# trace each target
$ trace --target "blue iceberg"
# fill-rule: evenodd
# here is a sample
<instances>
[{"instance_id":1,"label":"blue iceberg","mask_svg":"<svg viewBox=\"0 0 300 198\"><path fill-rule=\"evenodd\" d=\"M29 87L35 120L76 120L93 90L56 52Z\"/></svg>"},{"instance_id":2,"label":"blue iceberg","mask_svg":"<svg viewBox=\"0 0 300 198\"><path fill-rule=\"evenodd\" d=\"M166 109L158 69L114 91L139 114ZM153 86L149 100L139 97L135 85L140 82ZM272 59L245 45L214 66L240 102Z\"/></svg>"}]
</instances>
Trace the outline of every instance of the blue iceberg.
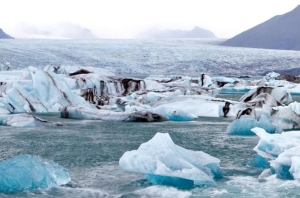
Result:
<instances>
[{"instance_id":1,"label":"blue iceberg","mask_svg":"<svg viewBox=\"0 0 300 198\"><path fill-rule=\"evenodd\" d=\"M121 168L127 171L143 173L150 183L161 185L170 185L175 187L189 189L187 188L214 186L215 184L214 179L222 178L222 174L220 170L220 160L212 156L201 151L196 151L188 150L179 146L175 145L168 133L157 133L152 139L145 143L141 144L138 150L128 151L123 154L119 161L119 164Z\"/></svg>"},{"instance_id":2,"label":"blue iceberg","mask_svg":"<svg viewBox=\"0 0 300 198\"><path fill-rule=\"evenodd\" d=\"M248 115L243 115L238 119L232 122L227 128L227 134L234 135L256 135L250 130L255 127L259 127L264 129L269 133L275 133L276 131L276 127L272 125L268 118L266 116L262 115L258 122L255 118L254 118Z\"/></svg>"},{"instance_id":3,"label":"blue iceberg","mask_svg":"<svg viewBox=\"0 0 300 198\"><path fill-rule=\"evenodd\" d=\"M268 168L270 167L270 163L269 163L268 159L267 159L263 157L258 154L255 154L253 158L247 163L248 166L256 168Z\"/></svg>"},{"instance_id":4,"label":"blue iceberg","mask_svg":"<svg viewBox=\"0 0 300 198\"><path fill-rule=\"evenodd\" d=\"M26 154L25 155L21 155L8 159L4 161L0 162L0 192L16 192L26 190L31 190L35 189L42 188L52 187L65 184L69 182L70 178L68 170L52 161L44 161L39 157Z\"/></svg>"},{"instance_id":5,"label":"blue iceberg","mask_svg":"<svg viewBox=\"0 0 300 198\"><path fill-rule=\"evenodd\" d=\"M300 180L300 135L299 131L284 132L280 134L268 134L264 129L260 128L253 128L252 130L260 139L256 146L253 150L258 154L264 158L270 163L270 167L269 172L276 175L277 178L291 180L291 179Z\"/></svg>"}]
</instances>

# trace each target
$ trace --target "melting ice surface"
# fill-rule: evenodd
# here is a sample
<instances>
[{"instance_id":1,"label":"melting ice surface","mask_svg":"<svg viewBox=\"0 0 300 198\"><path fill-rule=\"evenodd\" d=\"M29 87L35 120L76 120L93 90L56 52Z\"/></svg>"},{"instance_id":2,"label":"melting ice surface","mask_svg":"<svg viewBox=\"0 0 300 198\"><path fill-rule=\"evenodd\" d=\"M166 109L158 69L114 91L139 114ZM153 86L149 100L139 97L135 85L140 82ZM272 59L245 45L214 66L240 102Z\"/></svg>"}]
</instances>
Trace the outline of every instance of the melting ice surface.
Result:
<instances>
[{"instance_id":1,"label":"melting ice surface","mask_svg":"<svg viewBox=\"0 0 300 198\"><path fill-rule=\"evenodd\" d=\"M123 154L119 161L121 168L128 171L144 173L146 177L151 183L156 184L169 185L181 188L192 188L195 186L201 186L206 187L215 185L214 178L221 178L222 176L220 169L220 160L210 155L200 151L193 151L185 149L179 146L175 145L168 133L157 133L152 139L145 143L141 144L138 150L128 151Z\"/></svg>"},{"instance_id":2,"label":"melting ice surface","mask_svg":"<svg viewBox=\"0 0 300 198\"><path fill-rule=\"evenodd\" d=\"M67 169L57 164L52 161L45 162L40 158L36 156L26 155L20 155L0 162L0 192L15 192L25 190L31 190L35 189L42 188L52 187L65 184L70 181L70 177Z\"/></svg>"}]
</instances>

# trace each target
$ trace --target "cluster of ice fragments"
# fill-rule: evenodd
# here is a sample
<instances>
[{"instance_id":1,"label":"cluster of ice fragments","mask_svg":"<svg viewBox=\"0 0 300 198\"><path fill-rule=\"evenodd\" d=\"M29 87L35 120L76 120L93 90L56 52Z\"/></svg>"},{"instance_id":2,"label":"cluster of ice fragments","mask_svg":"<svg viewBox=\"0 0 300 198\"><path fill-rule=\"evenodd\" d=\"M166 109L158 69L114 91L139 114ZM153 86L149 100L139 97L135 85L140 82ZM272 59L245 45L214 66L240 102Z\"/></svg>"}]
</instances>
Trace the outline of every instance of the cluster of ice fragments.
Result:
<instances>
[{"instance_id":1,"label":"cluster of ice fragments","mask_svg":"<svg viewBox=\"0 0 300 198\"><path fill-rule=\"evenodd\" d=\"M168 133L157 133L152 139L145 143L141 144L137 150L129 151L125 152L118 162L121 168L127 171L143 173L148 180L150 182L154 184L166 185L170 185L182 188L205 187L216 185L214 179L223 177L220 168L220 160L210 155L200 151L193 151L185 149L175 144L174 143Z\"/></svg>"},{"instance_id":2,"label":"cluster of ice fragments","mask_svg":"<svg viewBox=\"0 0 300 198\"><path fill-rule=\"evenodd\" d=\"M260 128L253 128L252 130L260 139L257 145L253 150L257 153L254 158L249 164L254 167L264 167L262 168L271 167L268 169L264 170L260 176L261 180L267 178L273 175L280 179L294 179L300 181L300 131L283 132L280 134L271 134L267 133L264 129Z\"/></svg>"},{"instance_id":3,"label":"cluster of ice fragments","mask_svg":"<svg viewBox=\"0 0 300 198\"><path fill-rule=\"evenodd\" d=\"M201 116L207 116L216 117L223 116L222 107L224 102L221 100L215 100L214 96L218 95L219 89L213 83L210 77L204 74L200 77L196 78L177 76L163 77L165 76L154 76L144 79L121 77L115 76L111 73L103 69L88 67L83 68L67 67L55 67L47 66L42 70L32 67L22 70L6 70L0 72L0 115L14 113L14 117L8 119L15 120L19 116L18 120L26 119L22 124L14 124L10 121L7 125L16 126L26 126L25 122L30 126L34 126L34 122L29 122L26 116L17 113L37 113L60 112L63 118L87 119L112 120L121 121L157 121L174 120L178 121L191 120ZM2 119L2 124L8 123Z\"/></svg>"},{"instance_id":4,"label":"cluster of ice fragments","mask_svg":"<svg viewBox=\"0 0 300 198\"><path fill-rule=\"evenodd\" d=\"M39 118L27 116L17 113L37 113L60 112L62 118L85 119L93 119L111 121L164 121L168 120L179 121L188 121L202 116L209 117L228 117L237 118L227 129L227 134L253 135L250 128L261 127L271 133L278 132L282 130L299 128L300 119L299 114L300 108L298 103L293 101L290 92L296 93L298 84L284 80L277 80L279 74L273 73L267 74L262 80L247 80L235 78L219 77L211 77L205 74L198 77L190 77L174 75L167 76L157 75L143 79L114 76L112 73L100 68L87 67L83 68L71 67L59 67L47 66L42 70L32 67L22 70L12 70L6 69L0 72L0 116L0 123L11 126L36 126L48 123ZM247 92L237 102L215 97L221 92L229 92L240 93L242 89ZM13 124L17 120L21 123Z\"/></svg>"},{"instance_id":5,"label":"cluster of ice fragments","mask_svg":"<svg viewBox=\"0 0 300 198\"><path fill-rule=\"evenodd\" d=\"M0 68L0 125L20 127L49 126L58 126L62 124L46 121L31 114L36 113L60 112L62 118L114 121L189 121L203 116L208 117L230 117L234 120L227 128L227 133L233 135L256 135L261 138L254 150L258 153L248 164L255 167L271 167L266 171L262 172L261 178L274 173L279 178L300 180L299 132L287 132L279 133L286 129L295 129L300 128L300 108L299 103L293 101L291 94L300 94L300 85L292 80L293 78L273 73L267 74L263 79L257 80L221 77L211 77L205 74L198 77L191 77L175 75L165 76L160 75L148 77L144 79L114 76L112 73L100 68L59 67L47 66L42 70L32 67L27 69L12 71L9 64ZM210 186L215 185L214 179L222 177L219 164L220 160L200 151L190 151L174 144L169 135L158 133L154 138L140 146L138 150L126 152L119 161L120 165L124 170L144 173L146 177L151 183L171 185L183 188L191 188L197 186ZM67 172L62 168L54 163L44 162L37 157L24 155L0 163L1 174L0 187L1 191L15 191L60 185L70 181ZM235 101L217 98L219 93L244 93L239 101ZM14 172L21 167L23 175L18 176ZM29 171L28 167L36 169L38 174Z\"/></svg>"},{"instance_id":6,"label":"cluster of ice fragments","mask_svg":"<svg viewBox=\"0 0 300 198\"><path fill-rule=\"evenodd\" d=\"M69 182L70 178L68 170L52 161L43 161L40 157L28 155L20 155L15 157L14 157L0 162L0 192L14 192L26 190L31 190L41 188L45 188L63 185Z\"/></svg>"}]
</instances>

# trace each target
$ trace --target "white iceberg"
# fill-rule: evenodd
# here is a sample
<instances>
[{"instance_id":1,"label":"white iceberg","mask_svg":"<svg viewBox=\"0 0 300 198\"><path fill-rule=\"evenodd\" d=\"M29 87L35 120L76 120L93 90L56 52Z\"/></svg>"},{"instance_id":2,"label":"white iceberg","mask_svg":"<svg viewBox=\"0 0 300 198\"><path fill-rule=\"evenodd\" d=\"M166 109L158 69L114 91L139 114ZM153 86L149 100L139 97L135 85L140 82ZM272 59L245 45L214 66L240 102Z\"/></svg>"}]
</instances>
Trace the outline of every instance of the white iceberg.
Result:
<instances>
[{"instance_id":1,"label":"white iceberg","mask_svg":"<svg viewBox=\"0 0 300 198\"><path fill-rule=\"evenodd\" d=\"M33 67L29 67L30 72L32 80L32 87L25 87L20 83L14 83L11 89L10 89L4 93L2 93L7 105L8 110L13 113L28 112L58 112L60 107L71 105L80 105L89 106L91 105L81 97L73 93L66 83L57 75L53 73L47 73Z\"/></svg>"},{"instance_id":2,"label":"white iceberg","mask_svg":"<svg viewBox=\"0 0 300 198\"><path fill-rule=\"evenodd\" d=\"M300 128L300 114L298 114L294 111L297 111L298 105L293 105L289 106L282 106L272 107L270 114L271 115L270 118L271 123L275 126L282 129L296 129Z\"/></svg>"},{"instance_id":3,"label":"white iceberg","mask_svg":"<svg viewBox=\"0 0 300 198\"><path fill-rule=\"evenodd\" d=\"M197 186L210 186L215 185L214 178L221 178L222 176L220 169L220 160L210 155L200 151L191 151L176 145L172 140L168 133L157 133L152 139L145 143L141 144L138 150L128 151L123 154L119 161L119 164L121 168L127 171L144 173L146 177L151 183L176 186L182 188L191 188Z\"/></svg>"},{"instance_id":4,"label":"white iceberg","mask_svg":"<svg viewBox=\"0 0 300 198\"><path fill-rule=\"evenodd\" d=\"M24 114L14 114L12 115L0 115L0 125L16 127L29 127L46 126L62 126L62 124L48 121L32 115Z\"/></svg>"},{"instance_id":5,"label":"white iceberg","mask_svg":"<svg viewBox=\"0 0 300 198\"><path fill-rule=\"evenodd\" d=\"M160 121L164 121L168 120L168 118L164 116L148 111L123 112L116 112L108 110L101 109L97 109L89 108L81 106L68 106L60 109L62 118L81 119L89 120L93 120L114 121L128 121L147 122Z\"/></svg>"},{"instance_id":6,"label":"white iceberg","mask_svg":"<svg viewBox=\"0 0 300 198\"><path fill-rule=\"evenodd\" d=\"M44 188L53 187L66 184L70 181L70 177L67 169L59 165L52 161L43 161L40 157L28 155L20 155L0 162L0 192L16 192L26 190L32 190L40 188Z\"/></svg>"},{"instance_id":7,"label":"white iceberg","mask_svg":"<svg viewBox=\"0 0 300 198\"><path fill-rule=\"evenodd\" d=\"M294 179L299 180L300 172L300 165L299 161L300 157L300 131L284 132L280 134L268 134L264 129L258 128L253 128L252 130L256 135L260 137L260 139L257 145L253 150L257 152L257 154L266 160L270 161L270 170L264 171L261 175L261 177L269 176L269 174L264 174L267 172L277 175L275 176L280 179Z\"/></svg>"}]
</instances>

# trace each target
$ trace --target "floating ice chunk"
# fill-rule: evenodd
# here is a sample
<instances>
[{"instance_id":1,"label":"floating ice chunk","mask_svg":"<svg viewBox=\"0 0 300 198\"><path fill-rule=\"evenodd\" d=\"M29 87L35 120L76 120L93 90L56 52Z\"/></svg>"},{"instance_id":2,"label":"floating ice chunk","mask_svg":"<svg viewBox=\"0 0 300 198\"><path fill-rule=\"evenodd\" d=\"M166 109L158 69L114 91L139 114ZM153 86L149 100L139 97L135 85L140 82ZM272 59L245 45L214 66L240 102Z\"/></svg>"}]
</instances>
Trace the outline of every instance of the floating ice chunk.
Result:
<instances>
[{"instance_id":1,"label":"floating ice chunk","mask_svg":"<svg viewBox=\"0 0 300 198\"><path fill-rule=\"evenodd\" d=\"M281 103L277 101L274 97L267 93L262 93L256 96L256 97L249 101L247 102L250 103L254 106L258 107L262 107L263 105L267 105L271 107L282 105Z\"/></svg>"},{"instance_id":2,"label":"floating ice chunk","mask_svg":"<svg viewBox=\"0 0 300 198\"><path fill-rule=\"evenodd\" d=\"M294 96L299 96L300 94L300 84L296 84L296 85L288 87L287 91L293 96L296 95Z\"/></svg>"},{"instance_id":3,"label":"floating ice chunk","mask_svg":"<svg viewBox=\"0 0 300 198\"><path fill-rule=\"evenodd\" d=\"M295 101L294 102L289 104L288 107L292 109L296 114L300 115L300 103L299 103Z\"/></svg>"},{"instance_id":4,"label":"floating ice chunk","mask_svg":"<svg viewBox=\"0 0 300 198\"><path fill-rule=\"evenodd\" d=\"M8 71L12 70L11 64L8 62L3 62L5 63L0 63L0 71Z\"/></svg>"},{"instance_id":5,"label":"floating ice chunk","mask_svg":"<svg viewBox=\"0 0 300 198\"><path fill-rule=\"evenodd\" d=\"M239 118L240 119L235 120L230 124L228 125L227 130L227 134L236 135L254 135L253 131L252 133L251 130L251 129L255 127L257 123L256 119L248 115L244 115Z\"/></svg>"},{"instance_id":6,"label":"floating ice chunk","mask_svg":"<svg viewBox=\"0 0 300 198\"><path fill-rule=\"evenodd\" d=\"M297 166L296 168L297 163L297 159L294 159L296 160L292 161L293 156L299 158L300 156L300 152L299 154L300 148L300 146L295 146L297 147L290 148L283 151L276 159L271 161L271 166L272 170L276 173L277 178L284 179L293 179L293 178L292 174L296 171L297 173ZM295 163L292 170L290 169L292 165L293 162Z\"/></svg>"},{"instance_id":7,"label":"floating ice chunk","mask_svg":"<svg viewBox=\"0 0 300 198\"><path fill-rule=\"evenodd\" d=\"M165 86L155 81L151 80L144 80L145 84L146 90L162 90L166 87Z\"/></svg>"},{"instance_id":8,"label":"floating ice chunk","mask_svg":"<svg viewBox=\"0 0 300 198\"><path fill-rule=\"evenodd\" d=\"M47 73L33 67L29 67L32 79L32 87L24 86L20 83L14 83L11 89L10 89L3 95L7 103L7 107L10 112L57 112L59 111L58 107L65 106L72 104L78 105L82 105L91 106L83 98L73 93L71 90L59 76L52 73Z\"/></svg>"},{"instance_id":9,"label":"floating ice chunk","mask_svg":"<svg viewBox=\"0 0 300 198\"><path fill-rule=\"evenodd\" d=\"M211 77L206 74L202 74L200 78L199 85L199 86L204 87L208 87L212 85L213 85L213 83Z\"/></svg>"},{"instance_id":10,"label":"floating ice chunk","mask_svg":"<svg viewBox=\"0 0 300 198\"><path fill-rule=\"evenodd\" d=\"M260 156L265 157L263 158L273 159L277 158L281 153L287 149L295 147L299 145L300 145L300 135L299 131L289 132L284 132L280 134L271 134L267 133L264 129L256 127L256 128L251 129L260 139L258 143L254 149L253 150L257 152Z\"/></svg>"},{"instance_id":11,"label":"floating ice chunk","mask_svg":"<svg viewBox=\"0 0 300 198\"><path fill-rule=\"evenodd\" d=\"M249 87L229 87L225 86L227 87L222 87L221 91L220 89L220 94L235 94L246 93L250 91L252 89Z\"/></svg>"},{"instance_id":12,"label":"floating ice chunk","mask_svg":"<svg viewBox=\"0 0 300 198\"><path fill-rule=\"evenodd\" d=\"M254 159L252 159L246 164L249 166L257 168L266 168L270 167L270 165L268 161L269 160L265 158L260 156L259 154L255 154L253 158Z\"/></svg>"},{"instance_id":13,"label":"floating ice chunk","mask_svg":"<svg viewBox=\"0 0 300 198\"><path fill-rule=\"evenodd\" d=\"M216 83L217 85L219 82L226 83L233 83L238 80L236 79L225 77L211 77L212 81Z\"/></svg>"},{"instance_id":14,"label":"floating ice chunk","mask_svg":"<svg viewBox=\"0 0 300 198\"><path fill-rule=\"evenodd\" d=\"M286 106L282 107L282 106L273 107L271 111L271 115L270 120L273 125L282 129L295 129L300 128L300 115L294 112L296 111L293 110L298 110L292 105L290 106Z\"/></svg>"},{"instance_id":15,"label":"floating ice chunk","mask_svg":"<svg viewBox=\"0 0 300 198\"><path fill-rule=\"evenodd\" d=\"M149 92L146 94L146 98L143 100L148 103L155 102L159 100L164 97L166 97L161 94L153 92Z\"/></svg>"},{"instance_id":16,"label":"floating ice chunk","mask_svg":"<svg viewBox=\"0 0 300 198\"><path fill-rule=\"evenodd\" d=\"M197 116L212 117L219 117L221 113L221 103L206 100L205 98L182 97L181 97L179 97L172 100L169 100L161 101L161 103L157 103L155 107L151 110L154 112L161 114L170 118L175 116L176 117L181 117L185 119L194 119L196 115Z\"/></svg>"},{"instance_id":17,"label":"floating ice chunk","mask_svg":"<svg viewBox=\"0 0 300 198\"><path fill-rule=\"evenodd\" d=\"M276 80L274 79L281 74L274 72L270 72L266 74L265 78L268 80Z\"/></svg>"},{"instance_id":18,"label":"floating ice chunk","mask_svg":"<svg viewBox=\"0 0 300 198\"><path fill-rule=\"evenodd\" d=\"M284 87L258 87L255 89L253 89L241 97L239 101L243 102L247 102L252 100L253 99L258 95L262 93L267 93L274 97L276 100L282 104L288 104L292 102L293 101L291 95L288 93L286 88Z\"/></svg>"},{"instance_id":19,"label":"floating ice chunk","mask_svg":"<svg viewBox=\"0 0 300 198\"><path fill-rule=\"evenodd\" d=\"M151 110L151 111L165 116L168 117L169 120L174 121L190 121L196 118L198 118L198 116L194 114L187 112L189 111L184 110L179 107L172 105L163 105L156 107Z\"/></svg>"},{"instance_id":20,"label":"floating ice chunk","mask_svg":"<svg viewBox=\"0 0 300 198\"><path fill-rule=\"evenodd\" d=\"M182 76L176 75L151 75L147 77L146 76L145 80L149 80L156 81L160 83L168 83L174 81L176 81L182 79Z\"/></svg>"},{"instance_id":21,"label":"floating ice chunk","mask_svg":"<svg viewBox=\"0 0 300 198\"><path fill-rule=\"evenodd\" d=\"M43 161L40 157L28 155L20 155L0 162L0 192L14 192L26 190L31 190L41 188L55 187L56 186L65 184L69 182L70 178L68 170L52 161Z\"/></svg>"},{"instance_id":22,"label":"floating ice chunk","mask_svg":"<svg viewBox=\"0 0 300 198\"><path fill-rule=\"evenodd\" d=\"M0 126L1 124L5 126L20 127L27 127L46 126L62 126L62 124L58 123L56 123L44 120L38 117L32 115L22 114L16 114L12 115L7 115L7 118L4 117L6 116L0 116ZM4 118L2 117L6 118L4 120L3 118L1 122L1 117Z\"/></svg>"},{"instance_id":23,"label":"floating ice chunk","mask_svg":"<svg viewBox=\"0 0 300 198\"><path fill-rule=\"evenodd\" d=\"M146 177L151 183L176 186L183 188L191 188L195 186L208 186L215 185L213 178L218 178L222 177L220 170L220 160L201 151L193 151L185 149L179 146L175 145L168 133L165 134L161 133L157 133L152 139L145 143L141 144L138 150L128 151L123 154L119 161L121 168L127 171L144 173Z\"/></svg>"},{"instance_id":24,"label":"floating ice chunk","mask_svg":"<svg viewBox=\"0 0 300 198\"><path fill-rule=\"evenodd\" d=\"M0 74L0 78L3 83L3 81L14 80L26 80L31 79L30 74L28 70L15 70L13 71L1 71Z\"/></svg>"},{"instance_id":25,"label":"floating ice chunk","mask_svg":"<svg viewBox=\"0 0 300 198\"><path fill-rule=\"evenodd\" d=\"M251 130L252 128L257 127L263 128L265 130L269 133L274 133L276 132L276 128L272 125L267 117L263 115L261 117L258 122L255 118L254 118L248 115L243 115L238 119L234 120L227 128L227 134L236 135L254 135L254 134Z\"/></svg>"},{"instance_id":26,"label":"floating ice chunk","mask_svg":"<svg viewBox=\"0 0 300 198\"><path fill-rule=\"evenodd\" d=\"M168 118L164 116L148 111L123 112L116 112L108 110L87 108L82 106L68 106L60 109L62 118L80 119L93 120L114 121L147 121L151 122L156 121L164 121L168 120Z\"/></svg>"},{"instance_id":27,"label":"floating ice chunk","mask_svg":"<svg viewBox=\"0 0 300 198\"><path fill-rule=\"evenodd\" d=\"M291 174L292 174L294 179L300 181L300 157L298 156L294 156L292 157L291 158L291 166L290 170L289 170Z\"/></svg>"},{"instance_id":28,"label":"floating ice chunk","mask_svg":"<svg viewBox=\"0 0 300 198\"><path fill-rule=\"evenodd\" d=\"M258 154L270 162L270 169L269 173L275 174L277 178L284 179L295 179L299 180L299 174L300 166L299 162L300 156L300 132L298 131L288 132L284 132L280 134L267 134L263 129L259 128L254 128L251 130L257 134L260 138L260 141L254 149Z\"/></svg>"}]
</instances>

